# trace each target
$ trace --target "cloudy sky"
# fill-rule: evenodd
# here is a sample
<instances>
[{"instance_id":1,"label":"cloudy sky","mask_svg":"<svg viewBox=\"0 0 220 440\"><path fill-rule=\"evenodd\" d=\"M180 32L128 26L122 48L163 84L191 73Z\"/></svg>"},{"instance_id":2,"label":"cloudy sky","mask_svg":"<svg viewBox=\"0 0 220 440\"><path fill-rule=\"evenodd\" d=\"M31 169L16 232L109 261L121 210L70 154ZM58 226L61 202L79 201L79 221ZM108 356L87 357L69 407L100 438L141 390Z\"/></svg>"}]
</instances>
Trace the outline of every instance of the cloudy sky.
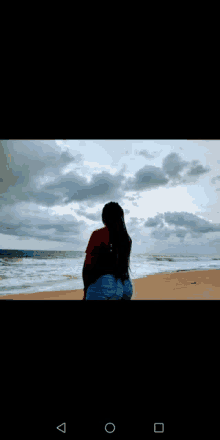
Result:
<instances>
[{"instance_id":1,"label":"cloudy sky","mask_svg":"<svg viewBox=\"0 0 220 440\"><path fill-rule=\"evenodd\" d=\"M132 250L133 254L144 253L183 253L220 255L220 141L187 140L47 140L2 140L0 144L0 249L53 250L76 250L85 251L91 233L96 229L103 227L101 216L104 205L112 200L118 202L123 208L128 232L132 239Z\"/></svg>"}]
</instances>

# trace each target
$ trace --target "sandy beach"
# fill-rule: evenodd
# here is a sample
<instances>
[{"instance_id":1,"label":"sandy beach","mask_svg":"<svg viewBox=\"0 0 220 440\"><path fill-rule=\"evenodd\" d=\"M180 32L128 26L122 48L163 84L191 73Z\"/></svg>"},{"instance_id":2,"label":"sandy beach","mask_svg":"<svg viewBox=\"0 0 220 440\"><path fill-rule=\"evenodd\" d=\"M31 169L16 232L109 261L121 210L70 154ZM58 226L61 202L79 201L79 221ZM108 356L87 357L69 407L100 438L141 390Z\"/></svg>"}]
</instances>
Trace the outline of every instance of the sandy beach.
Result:
<instances>
[{"instance_id":1,"label":"sandy beach","mask_svg":"<svg viewBox=\"0 0 220 440\"><path fill-rule=\"evenodd\" d=\"M215 269L211 270L197 271L181 271L173 273L165 273L150 275L144 278L132 280L134 291L132 298L132 300L175 300L216 299L220 299L220 271ZM37 293L0 295L0 299L19 300L82 300L83 296L83 292L82 288L77 290L38 292Z\"/></svg>"}]
</instances>

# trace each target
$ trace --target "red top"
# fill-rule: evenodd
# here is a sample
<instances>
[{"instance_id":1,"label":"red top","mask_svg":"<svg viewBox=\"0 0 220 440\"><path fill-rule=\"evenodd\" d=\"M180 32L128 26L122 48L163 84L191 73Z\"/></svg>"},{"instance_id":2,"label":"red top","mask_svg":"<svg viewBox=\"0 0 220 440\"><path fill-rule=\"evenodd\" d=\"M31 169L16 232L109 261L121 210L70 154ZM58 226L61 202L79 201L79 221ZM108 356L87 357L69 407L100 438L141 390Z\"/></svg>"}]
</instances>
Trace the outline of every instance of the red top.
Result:
<instances>
[{"instance_id":1,"label":"red top","mask_svg":"<svg viewBox=\"0 0 220 440\"><path fill-rule=\"evenodd\" d=\"M85 252L88 254L91 254L93 250L95 254L96 252L98 252L100 246L107 249L109 247L109 231L107 227L105 227L98 230L96 230L92 233Z\"/></svg>"}]
</instances>

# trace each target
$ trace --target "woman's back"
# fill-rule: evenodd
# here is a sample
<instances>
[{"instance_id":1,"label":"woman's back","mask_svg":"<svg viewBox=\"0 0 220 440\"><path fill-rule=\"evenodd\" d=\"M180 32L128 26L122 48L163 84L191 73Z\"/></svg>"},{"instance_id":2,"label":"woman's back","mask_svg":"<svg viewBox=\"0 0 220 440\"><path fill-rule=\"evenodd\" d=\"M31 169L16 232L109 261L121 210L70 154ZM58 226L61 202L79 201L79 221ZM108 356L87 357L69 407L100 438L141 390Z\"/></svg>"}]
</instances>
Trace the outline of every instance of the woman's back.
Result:
<instances>
[{"instance_id":1,"label":"woman's back","mask_svg":"<svg viewBox=\"0 0 220 440\"><path fill-rule=\"evenodd\" d=\"M109 236L110 236L108 228L105 227L95 231L93 243L91 243L92 249L90 248L89 243L86 250L87 253L91 253L91 255L95 257L95 266L93 270L93 274L92 279L96 280L99 276L107 274L113 274L117 278L119 278L123 281L129 278L128 268L131 248L127 250L123 248L120 253L122 253L119 264L117 265L116 257L113 250L113 246L110 242Z\"/></svg>"}]
</instances>

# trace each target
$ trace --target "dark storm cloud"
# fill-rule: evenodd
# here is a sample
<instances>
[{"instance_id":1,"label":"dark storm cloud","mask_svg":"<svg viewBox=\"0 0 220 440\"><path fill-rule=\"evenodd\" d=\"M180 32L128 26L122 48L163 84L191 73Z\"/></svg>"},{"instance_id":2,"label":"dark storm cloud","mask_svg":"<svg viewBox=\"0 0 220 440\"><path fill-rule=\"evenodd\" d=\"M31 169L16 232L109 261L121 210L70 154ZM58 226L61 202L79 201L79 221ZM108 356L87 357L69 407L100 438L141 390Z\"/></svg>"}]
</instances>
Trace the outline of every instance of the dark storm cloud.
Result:
<instances>
[{"instance_id":1,"label":"dark storm cloud","mask_svg":"<svg viewBox=\"0 0 220 440\"><path fill-rule=\"evenodd\" d=\"M220 179L220 175L218 175L216 176L211 179L211 183L215 184L217 180L218 182ZM216 191L220 191L220 188L217 188ZM220 163L220 159L219 161L216 162Z\"/></svg>"},{"instance_id":2,"label":"dark storm cloud","mask_svg":"<svg viewBox=\"0 0 220 440\"><path fill-rule=\"evenodd\" d=\"M4 211L0 211L0 232L9 235L23 236L43 239L61 241L71 241L70 235L75 235L74 239L74 243L77 236L79 236L81 230L81 226L84 226L85 222L77 220L73 215L65 214L61 216L53 215L51 214L50 210L41 211L37 205L32 204L28 210L25 202L20 204L17 204L11 207L6 207ZM7 228L9 224L13 230L8 230Z\"/></svg>"},{"instance_id":3,"label":"dark storm cloud","mask_svg":"<svg viewBox=\"0 0 220 440\"><path fill-rule=\"evenodd\" d=\"M157 215L153 218L148 219L144 224L145 227L152 227L156 228L152 231L152 236L157 239L166 239L170 237L170 235L176 235L178 238L183 239L185 238L186 234L190 233L192 237L199 237L206 233L213 232L220 232L220 224L214 224L193 214L185 212L179 212L181 213L173 212L165 212L167 213ZM167 224L174 227L174 229L169 229L165 224L162 228L162 219ZM158 226L161 228L157 228Z\"/></svg>"},{"instance_id":4,"label":"dark storm cloud","mask_svg":"<svg viewBox=\"0 0 220 440\"><path fill-rule=\"evenodd\" d=\"M182 160L180 156L176 153L170 153L163 159L162 164L162 168L165 174L172 178L178 176L180 171L182 171L182 169L189 165L189 162L187 161Z\"/></svg>"},{"instance_id":5,"label":"dark storm cloud","mask_svg":"<svg viewBox=\"0 0 220 440\"><path fill-rule=\"evenodd\" d=\"M146 150L135 150L135 155L139 155L145 157L146 159L150 159L156 157L150 153Z\"/></svg>"},{"instance_id":6,"label":"dark storm cloud","mask_svg":"<svg viewBox=\"0 0 220 440\"><path fill-rule=\"evenodd\" d=\"M124 185L124 191L144 191L144 190L162 186L165 186L170 180L175 179L177 185L179 181L179 183L186 180L181 180L186 176L199 176L210 171L210 168L206 167L206 168L199 164L199 161L191 161L191 162L183 160L177 153L170 153L163 159L162 164L162 168L157 167L149 165L146 165L142 168L138 170L135 174L133 178L128 178ZM182 176L181 177L180 173L185 167L191 167L189 172ZM142 150L142 155L144 155L144 150Z\"/></svg>"},{"instance_id":7,"label":"dark storm cloud","mask_svg":"<svg viewBox=\"0 0 220 440\"><path fill-rule=\"evenodd\" d=\"M163 171L158 167L153 166L149 165L147 165L142 168L136 172L134 178L128 178L124 186L124 190L131 191L142 191L148 188L153 188L159 186L164 186L169 181L164 175Z\"/></svg>"},{"instance_id":8,"label":"dark storm cloud","mask_svg":"<svg viewBox=\"0 0 220 440\"><path fill-rule=\"evenodd\" d=\"M157 229L159 230L155 229L152 233L152 237L158 240L166 240L170 237L171 233L171 231L167 229L169 228L166 228L162 229Z\"/></svg>"},{"instance_id":9,"label":"dark storm cloud","mask_svg":"<svg viewBox=\"0 0 220 440\"><path fill-rule=\"evenodd\" d=\"M204 219L202 219L195 215L187 212L173 213L168 212L164 214L164 219L166 223L173 225L183 226L185 227L190 231L195 233L199 233L218 232L220 231L220 224L214 224Z\"/></svg>"},{"instance_id":10,"label":"dark storm cloud","mask_svg":"<svg viewBox=\"0 0 220 440\"><path fill-rule=\"evenodd\" d=\"M217 176L216 176L211 179L211 183L215 184L216 182L216 181L220 180L220 175L219 175Z\"/></svg>"},{"instance_id":11,"label":"dark storm cloud","mask_svg":"<svg viewBox=\"0 0 220 440\"><path fill-rule=\"evenodd\" d=\"M11 204L22 201L27 201L34 198L30 194L34 194L36 201L40 202L41 200L40 191L36 190L38 189L37 178L44 177L46 173L54 177L58 174L64 166L72 162L76 162L80 159L78 154L76 158L67 151L63 151L53 143L52 145L44 144L40 141L19 141L15 142L9 141L0 141L0 174L1 178L0 187L0 205ZM50 198L50 204L55 204L56 198L51 193Z\"/></svg>"},{"instance_id":12,"label":"dark storm cloud","mask_svg":"<svg viewBox=\"0 0 220 440\"><path fill-rule=\"evenodd\" d=\"M82 177L71 171L67 174L63 176L58 176L53 183L47 184L45 185L45 189L40 192L31 192L29 197L39 200L41 204L51 206L55 204L55 200L58 202L67 204L73 201L85 201L91 199L98 202L115 196L121 194L121 187L124 177L122 174L112 175L105 171L93 175L91 181L88 183L85 177Z\"/></svg>"},{"instance_id":13,"label":"dark storm cloud","mask_svg":"<svg viewBox=\"0 0 220 440\"><path fill-rule=\"evenodd\" d=\"M146 227L150 227L161 226L163 225L163 214L158 214L153 218L148 218L148 220L146 221L144 226Z\"/></svg>"},{"instance_id":14,"label":"dark storm cloud","mask_svg":"<svg viewBox=\"0 0 220 440\"><path fill-rule=\"evenodd\" d=\"M210 168L208 167L203 167L203 165L199 164L198 165L198 161L192 161L191 169L187 172L187 175L192 176L198 176L206 173L210 171Z\"/></svg>"},{"instance_id":15,"label":"dark storm cloud","mask_svg":"<svg viewBox=\"0 0 220 440\"><path fill-rule=\"evenodd\" d=\"M75 213L80 216L87 218L88 220L95 221L99 221L101 220L101 216L100 212L94 213L90 213L85 211L85 209L81 208L76 210L75 209Z\"/></svg>"}]
</instances>

